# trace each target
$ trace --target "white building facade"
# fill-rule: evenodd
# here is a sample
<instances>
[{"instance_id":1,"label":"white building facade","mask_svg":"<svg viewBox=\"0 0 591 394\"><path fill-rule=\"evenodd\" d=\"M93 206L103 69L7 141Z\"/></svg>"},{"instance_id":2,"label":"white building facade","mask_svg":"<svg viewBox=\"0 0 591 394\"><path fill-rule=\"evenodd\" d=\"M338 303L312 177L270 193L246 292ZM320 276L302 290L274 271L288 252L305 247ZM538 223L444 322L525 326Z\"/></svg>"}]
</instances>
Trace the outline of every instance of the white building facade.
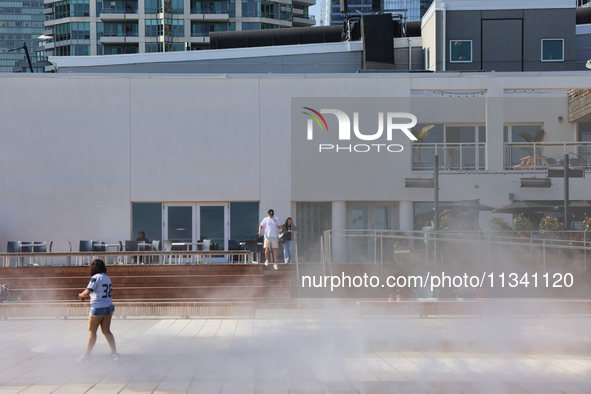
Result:
<instances>
[{"instance_id":1,"label":"white building facade","mask_svg":"<svg viewBox=\"0 0 591 394\"><path fill-rule=\"evenodd\" d=\"M418 215L433 203L433 189L404 187L406 178L432 178L434 152L440 156L440 201L478 200L493 207L508 204L511 200L554 201L563 199L563 179L553 178L549 188L520 187L522 178L545 178L547 166L557 165L565 153L574 153L582 167L591 161L591 119L582 112L569 120L569 92L591 88L591 75L585 72L548 72L544 73L516 73L237 75L58 74L0 76L0 101L3 123L0 150L0 250L5 250L7 241L54 240L53 250L67 250L71 241L75 251L79 240L88 239L110 242L135 238L138 231L145 231L150 240L214 238L226 248L229 240L252 239L270 207L282 221L291 216L305 238L313 239L327 229L386 229L408 231L423 228ZM406 113L417 118L416 128L434 125L419 152L399 126ZM571 179L570 200L591 200L591 178L588 171L584 179ZM546 132L546 145L520 145L522 132L533 134L542 127ZM349 139L344 138L336 110L350 118ZM491 215L482 212L476 224L485 230ZM536 156L531 164L521 160L526 156Z\"/></svg>"}]
</instances>

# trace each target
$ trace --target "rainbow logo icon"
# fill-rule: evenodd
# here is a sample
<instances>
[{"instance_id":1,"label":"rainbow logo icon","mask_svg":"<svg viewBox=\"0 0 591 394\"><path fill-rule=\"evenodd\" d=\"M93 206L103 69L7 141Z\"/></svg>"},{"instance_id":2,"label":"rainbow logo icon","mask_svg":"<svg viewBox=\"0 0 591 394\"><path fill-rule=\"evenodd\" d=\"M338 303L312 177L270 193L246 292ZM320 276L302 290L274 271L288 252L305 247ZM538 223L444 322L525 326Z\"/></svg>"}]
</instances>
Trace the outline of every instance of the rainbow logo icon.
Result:
<instances>
[{"instance_id":1,"label":"rainbow logo icon","mask_svg":"<svg viewBox=\"0 0 591 394\"><path fill-rule=\"evenodd\" d=\"M308 112L302 112L305 114L311 117L318 123L321 128L321 130L324 128L322 124L323 123L326 128L327 132L328 131L328 127L326 122L323 116L317 111L311 108L307 107L302 107L305 109L310 111L314 113L315 114L312 114ZM321 124L320 120L323 120Z\"/></svg>"}]
</instances>

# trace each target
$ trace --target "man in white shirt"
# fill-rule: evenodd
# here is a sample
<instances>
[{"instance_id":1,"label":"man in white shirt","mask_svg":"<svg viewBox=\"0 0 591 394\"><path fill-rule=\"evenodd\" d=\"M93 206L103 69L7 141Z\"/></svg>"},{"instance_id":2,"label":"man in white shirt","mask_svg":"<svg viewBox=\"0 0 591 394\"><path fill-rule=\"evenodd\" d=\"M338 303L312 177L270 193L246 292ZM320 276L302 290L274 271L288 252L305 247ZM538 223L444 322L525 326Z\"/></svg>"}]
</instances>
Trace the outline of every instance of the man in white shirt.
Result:
<instances>
[{"instance_id":1,"label":"man in white shirt","mask_svg":"<svg viewBox=\"0 0 591 394\"><path fill-rule=\"evenodd\" d=\"M272 248L273 250L274 262L273 269L278 269L277 263L278 259L277 252L278 254L278 230L281 231L282 227L278 218L274 217L274 213L273 209L269 209L268 214L269 216L263 219L259 227L258 235L261 236L261 232L264 228L264 240L265 256L266 260L264 264L268 266L269 254L270 254L269 249Z\"/></svg>"}]
</instances>

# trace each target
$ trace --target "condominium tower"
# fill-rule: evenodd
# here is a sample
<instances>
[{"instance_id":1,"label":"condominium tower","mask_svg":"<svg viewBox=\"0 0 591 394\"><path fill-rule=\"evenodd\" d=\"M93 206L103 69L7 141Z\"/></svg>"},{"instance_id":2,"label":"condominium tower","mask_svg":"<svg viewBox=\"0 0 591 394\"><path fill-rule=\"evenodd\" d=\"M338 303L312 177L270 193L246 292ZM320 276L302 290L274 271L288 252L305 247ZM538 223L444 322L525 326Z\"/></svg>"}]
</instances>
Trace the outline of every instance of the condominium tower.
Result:
<instances>
[{"instance_id":1,"label":"condominium tower","mask_svg":"<svg viewBox=\"0 0 591 394\"><path fill-rule=\"evenodd\" d=\"M73 56L163 52L209 49L209 32L252 30L313 26L315 22L314 17L308 13L309 7L315 4L315 0L282 0L276 1L254 0L66 0L55 1L46 1L46 8L44 12L48 17L45 26L44 34L52 37L45 46L47 55L64 56Z\"/></svg>"},{"instance_id":2,"label":"condominium tower","mask_svg":"<svg viewBox=\"0 0 591 394\"><path fill-rule=\"evenodd\" d=\"M43 72L43 65L39 66L37 60L45 60L37 58L43 54L36 51L39 47L40 41L38 37L42 35L43 31L43 25L45 18L43 15L43 1L35 0L29 1L0 1L0 72L13 72L17 63L25 59L24 49L8 52L10 50L21 47L26 43L29 51L35 72Z\"/></svg>"},{"instance_id":3,"label":"condominium tower","mask_svg":"<svg viewBox=\"0 0 591 394\"><path fill-rule=\"evenodd\" d=\"M420 21L422 17L429 7L433 0L381 0L381 10L396 15L401 15L404 22ZM368 14L372 13L372 0L348 0L348 10L351 15ZM330 24L334 25L343 23L343 19L340 10L340 0L326 0L331 2Z\"/></svg>"}]
</instances>

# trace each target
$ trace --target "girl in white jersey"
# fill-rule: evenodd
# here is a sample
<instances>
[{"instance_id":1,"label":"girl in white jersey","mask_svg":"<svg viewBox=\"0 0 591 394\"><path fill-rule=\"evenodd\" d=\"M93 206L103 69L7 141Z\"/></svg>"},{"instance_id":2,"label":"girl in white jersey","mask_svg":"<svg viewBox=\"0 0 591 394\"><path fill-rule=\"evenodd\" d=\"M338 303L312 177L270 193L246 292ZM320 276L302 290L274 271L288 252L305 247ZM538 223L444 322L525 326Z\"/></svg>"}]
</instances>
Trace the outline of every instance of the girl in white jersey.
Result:
<instances>
[{"instance_id":1,"label":"girl in white jersey","mask_svg":"<svg viewBox=\"0 0 591 394\"><path fill-rule=\"evenodd\" d=\"M99 259L95 259L90 265L92 277L86 289L78 295L79 299L83 302L89 294L91 308L89 316L89 337L86 352L76 359L79 361L90 361L90 355L97 338L96 333L99 325L111 349L111 360L115 361L119 361L119 356L116 350L116 346L114 337L110 330L110 326L113 313L115 309L111 299L112 284L110 279L106 274L107 269L104 262Z\"/></svg>"}]
</instances>

